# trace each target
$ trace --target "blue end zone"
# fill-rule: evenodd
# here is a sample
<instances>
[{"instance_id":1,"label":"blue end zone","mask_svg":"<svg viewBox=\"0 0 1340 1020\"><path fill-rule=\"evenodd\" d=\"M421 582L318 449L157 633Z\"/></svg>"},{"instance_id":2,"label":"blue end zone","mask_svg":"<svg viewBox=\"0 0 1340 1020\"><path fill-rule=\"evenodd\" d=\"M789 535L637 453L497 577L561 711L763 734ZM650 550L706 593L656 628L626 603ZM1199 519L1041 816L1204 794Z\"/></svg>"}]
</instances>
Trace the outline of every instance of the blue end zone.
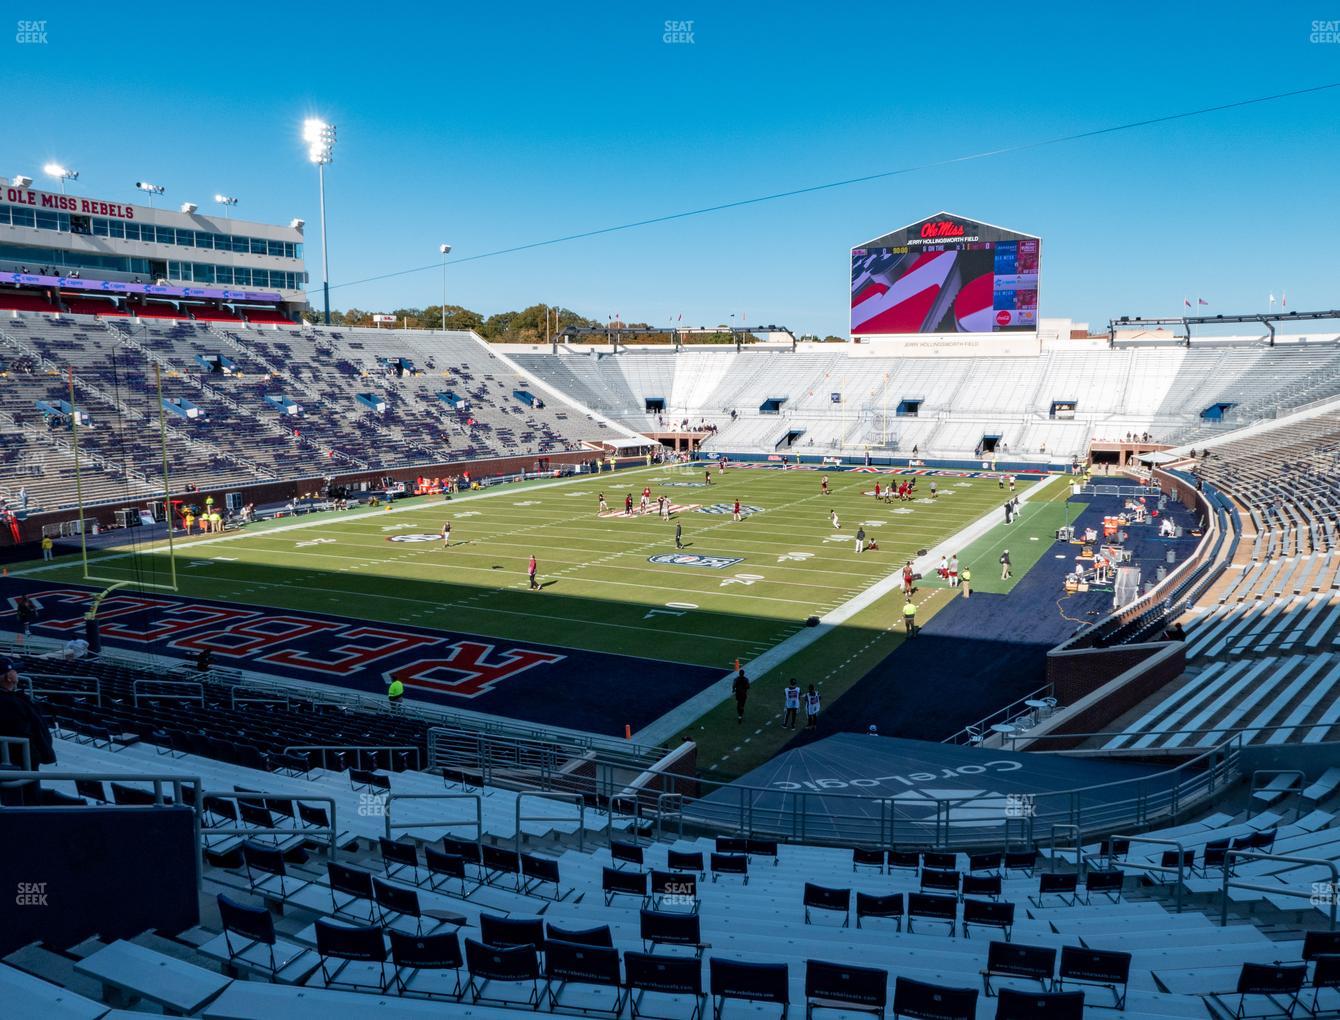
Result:
<instances>
[{"instance_id":1,"label":"blue end zone","mask_svg":"<svg viewBox=\"0 0 1340 1020\"><path fill-rule=\"evenodd\" d=\"M696 666L432 630L401 624L367 622L323 614L226 603L155 593L115 591L103 600L97 614L102 644L113 648L193 660L204 649L212 650L214 665L382 695L393 678L404 682L407 699L606 735L623 736L625 724L637 731L720 679L722 671ZM25 593L40 604L41 614L32 636L58 642L84 635L84 615L97 590L77 585L62 586L9 576L0 581L0 627L15 630L14 599Z\"/></svg>"},{"instance_id":2,"label":"blue end zone","mask_svg":"<svg viewBox=\"0 0 1340 1020\"><path fill-rule=\"evenodd\" d=\"M942 839L1004 840L1007 825L1033 818L1039 833L1047 832L1052 821L1068 821L1072 790L1083 814L1090 816L1141 795L1154 799L1175 785L1177 776L1159 767L1035 752L1023 753L854 734L840 734L786 752L705 798L717 808L712 815L729 824L735 813L800 825L796 812L804 813L803 832L808 839L851 840L854 832L871 840L892 811L892 832L897 842L934 844ZM947 812L937 810L937 801L954 802Z\"/></svg>"}]
</instances>

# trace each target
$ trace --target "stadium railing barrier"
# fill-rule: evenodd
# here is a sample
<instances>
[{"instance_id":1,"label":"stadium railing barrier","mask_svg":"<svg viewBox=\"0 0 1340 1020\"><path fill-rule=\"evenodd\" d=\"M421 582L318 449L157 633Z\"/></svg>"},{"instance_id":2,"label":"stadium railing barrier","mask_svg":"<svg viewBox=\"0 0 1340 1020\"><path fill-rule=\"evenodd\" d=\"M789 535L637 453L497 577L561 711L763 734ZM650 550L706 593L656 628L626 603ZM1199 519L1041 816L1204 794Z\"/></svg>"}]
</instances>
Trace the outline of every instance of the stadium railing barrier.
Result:
<instances>
[{"instance_id":1,"label":"stadium railing barrier","mask_svg":"<svg viewBox=\"0 0 1340 1020\"><path fill-rule=\"evenodd\" d=\"M455 828L469 826L473 828L474 834L470 842L481 843L484 833L482 821L482 795L467 793L409 794L391 793L383 796L384 824L387 839L393 838L396 830ZM393 804L402 801L469 801L473 806L473 817L462 819L442 819L414 822L397 822L393 820Z\"/></svg>"},{"instance_id":2,"label":"stadium railing barrier","mask_svg":"<svg viewBox=\"0 0 1340 1020\"><path fill-rule=\"evenodd\" d=\"M1235 888L1250 891L1305 898L1310 904L1329 907L1329 930L1336 931L1337 915L1337 894L1340 890L1340 869L1334 860L1272 854L1243 849L1230 849L1226 852L1221 896L1220 926L1228 926L1229 888ZM1312 882L1307 890L1297 889L1277 882L1272 884L1253 883L1232 873L1234 860L1247 861L1264 861L1328 869L1331 877L1329 882Z\"/></svg>"}]
</instances>

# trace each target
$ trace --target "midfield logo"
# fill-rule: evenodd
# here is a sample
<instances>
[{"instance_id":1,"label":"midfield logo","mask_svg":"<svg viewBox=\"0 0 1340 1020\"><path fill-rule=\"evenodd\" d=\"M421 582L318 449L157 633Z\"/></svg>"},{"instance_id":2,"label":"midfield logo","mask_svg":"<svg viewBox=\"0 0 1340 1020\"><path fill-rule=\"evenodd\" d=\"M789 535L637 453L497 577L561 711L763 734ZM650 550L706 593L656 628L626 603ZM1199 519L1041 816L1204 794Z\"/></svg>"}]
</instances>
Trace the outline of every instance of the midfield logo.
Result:
<instances>
[{"instance_id":1,"label":"midfield logo","mask_svg":"<svg viewBox=\"0 0 1340 1020\"><path fill-rule=\"evenodd\" d=\"M732 515L734 511L734 503L718 503L697 508L697 512L718 515ZM758 506L741 504L741 516L747 516L763 512L763 508Z\"/></svg>"},{"instance_id":2,"label":"midfield logo","mask_svg":"<svg viewBox=\"0 0 1340 1020\"><path fill-rule=\"evenodd\" d=\"M386 536L388 541L400 543L411 543L441 541L442 537L440 534L407 534L401 535Z\"/></svg>"},{"instance_id":3,"label":"midfield logo","mask_svg":"<svg viewBox=\"0 0 1340 1020\"><path fill-rule=\"evenodd\" d=\"M658 564L691 567L704 567L714 569L723 569L742 562L743 558L735 558L684 553L663 553L649 557L648 562Z\"/></svg>"}]
</instances>

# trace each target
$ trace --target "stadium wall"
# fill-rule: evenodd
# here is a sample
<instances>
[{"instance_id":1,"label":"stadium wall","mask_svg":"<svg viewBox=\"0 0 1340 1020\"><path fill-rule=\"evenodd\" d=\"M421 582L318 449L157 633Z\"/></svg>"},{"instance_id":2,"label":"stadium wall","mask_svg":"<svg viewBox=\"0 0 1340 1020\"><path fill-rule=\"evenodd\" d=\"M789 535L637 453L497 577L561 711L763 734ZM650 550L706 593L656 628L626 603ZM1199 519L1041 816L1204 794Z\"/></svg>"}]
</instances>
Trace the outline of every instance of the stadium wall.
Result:
<instances>
[{"instance_id":1,"label":"stadium wall","mask_svg":"<svg viewBox=\"0 0 1340 1020\"><path fill-rule=\"evenodd\" d=\"M541 470L540 463L547 464L549 470L591 462L604 456L592 451L571 451L551 454L447 462L389 469L342 473L331 476L310 476L280 481L261 482L248 485L202 486L195 492L174 491L173 498L199 502L212 495L217 505L223 505L225 493L241 492L246 502L264 505L299 498L314 492L323 492L329 483L356 488L365 482L376 486L385 478L407 482L422 476L458 475L468 469L474 479L481 480ZM12 561L34 557L44 528L79 520L79 509L74 508L26 516L21 523L22 543L0 546L0 560ZM141 508L159 502L159 498L137 498L84 509L86 527L96 523L105 531L115 522L116 510ZM616 460L618 467L637 466L646 462L641 456Z\"/></svg>"}]
</instances>

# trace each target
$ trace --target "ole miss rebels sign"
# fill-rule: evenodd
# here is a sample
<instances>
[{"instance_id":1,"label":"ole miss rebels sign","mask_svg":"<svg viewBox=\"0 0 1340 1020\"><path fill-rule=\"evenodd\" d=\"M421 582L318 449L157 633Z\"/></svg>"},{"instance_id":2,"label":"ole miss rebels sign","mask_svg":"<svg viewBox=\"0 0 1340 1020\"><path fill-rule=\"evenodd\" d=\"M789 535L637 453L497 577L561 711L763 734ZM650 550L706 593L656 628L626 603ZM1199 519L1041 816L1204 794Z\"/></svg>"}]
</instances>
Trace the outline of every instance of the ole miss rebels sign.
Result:
<instances>
[{"instance_id":1,"label":"ole miss rebels sign","mask_svg":"<svg viewBox=\"0 0 1340 1020\"><path fill-rule=\"evenodd\" d=\"M639 729L719 678L719 671L598 653L311 613L183 598L167 594L116 591L103 598L98 610L99 633L105 646L189 659L208 649L217 665L380 694L393 679L403 682L410 698L592 731L619 734L626 723ZM0 583L0 630L16 630L14 602L23 593L38 603L40 614L33 636L61 642L83 634L84 620L96 591L76 586L48 586L13 576Z\"/></svg>"}]
</instances>

